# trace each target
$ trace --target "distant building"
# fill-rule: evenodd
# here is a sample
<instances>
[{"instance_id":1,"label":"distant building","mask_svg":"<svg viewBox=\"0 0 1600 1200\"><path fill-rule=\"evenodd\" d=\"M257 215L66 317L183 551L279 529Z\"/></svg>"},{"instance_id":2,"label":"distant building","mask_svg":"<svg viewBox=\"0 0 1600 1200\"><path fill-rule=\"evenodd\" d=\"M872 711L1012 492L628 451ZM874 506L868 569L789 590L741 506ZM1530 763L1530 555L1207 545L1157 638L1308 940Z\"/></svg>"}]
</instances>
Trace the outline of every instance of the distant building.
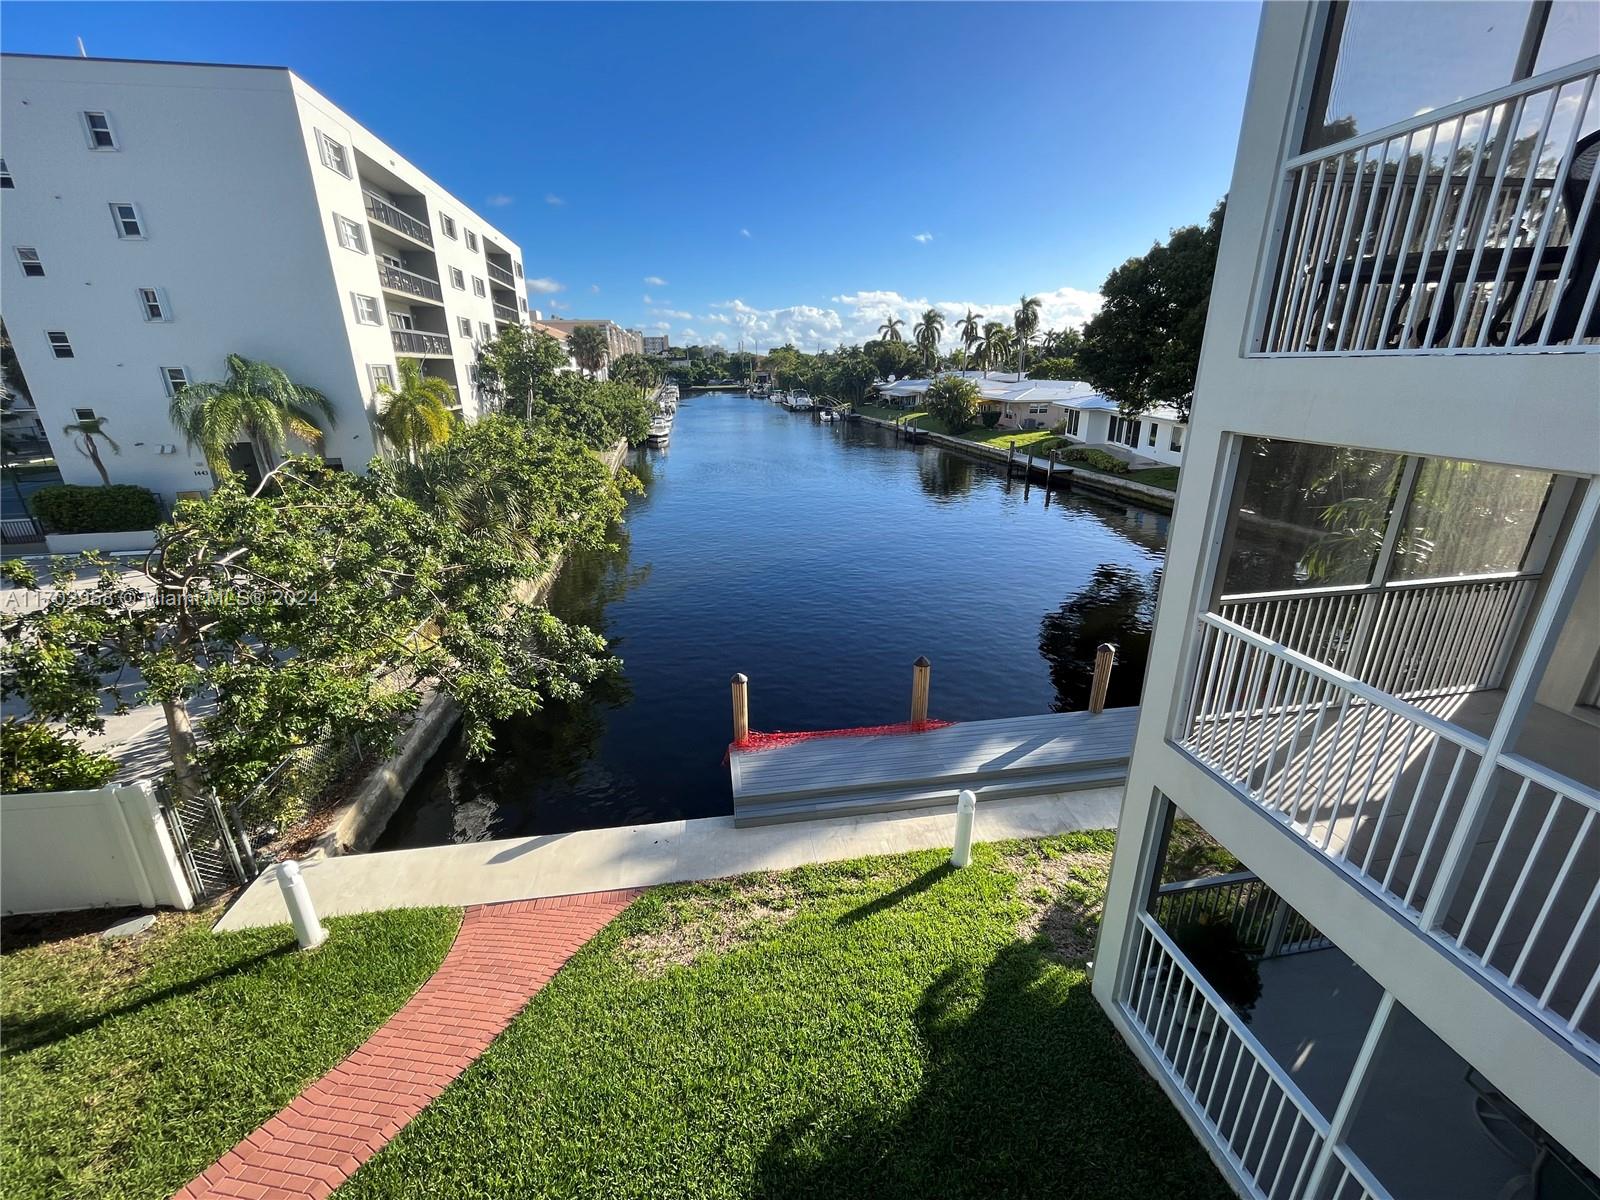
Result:
<instances>
[{"instance_id":1,"label":"distant building","mask_svg":"<svg viewBox=\"0 0 1600 1200\"><path fill-rule=\"evenodd\" d=\"M624 354L643 354L643 335L639 331L625 329L606 319L562 318L545 317L542 322L549 332L562 331L567 334L582 326L596 326L603 330L607 343L607 361L608 365ZM605 379L608 370L601 370L600 377Z\"/></svg>"},{"instance_id":2,"label":"distant building","mask_svg":"<svg viewBox=\"0 0 1600 1200\"><path fill-rule=\"evenodd\" d=\"M4 228L11 249L3 287L5 318L42 427L55 439L66 424L100 417L121 451L107 462L113 482L139 484L166 496L211 486L211 473L201 454L184 446L167 413L174 393L190 381L224 378L230 352L271 363L330 398L336 418L319 447L325 457L358 471L379 451L370 422L379 383L397 381L404 358L451 385L468 420L480 411L471 376L478 347L504 325L526 321L522 252L513 241L290 71L284 69L6 54L3 61ZM89 460L71 452L54 455L68 483L101 482ZM241 441L231 457L246 474L258 468L251 445Z\"/></svg>"},{"instance_id":3,"label":"distant building","mask_svg":"<svg viewBox=\"0 0 1600 1200\"><path fill-rule=\"evenodd\" d=\"M670 350L670 339L667 335L657 336L644 335L643 340L643 353L649 355L666 355Z\"/></svg>"}]
</instances>

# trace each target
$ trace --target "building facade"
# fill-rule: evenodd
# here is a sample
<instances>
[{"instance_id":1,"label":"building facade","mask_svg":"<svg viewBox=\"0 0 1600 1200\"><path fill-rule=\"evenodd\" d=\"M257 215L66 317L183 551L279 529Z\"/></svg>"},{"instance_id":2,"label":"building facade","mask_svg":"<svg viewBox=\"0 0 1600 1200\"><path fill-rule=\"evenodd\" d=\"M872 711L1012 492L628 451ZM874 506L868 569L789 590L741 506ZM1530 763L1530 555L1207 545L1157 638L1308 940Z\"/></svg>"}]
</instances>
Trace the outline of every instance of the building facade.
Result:
<instances>
[{"instance_id":1,"label":"building facade","mask_svg":"<svg viewBox=\"0 0 1600 1200\"><path fill-rule=\"evenodd\" d=\"M642 338L642 353L649 355L665 356L670 352L670 339L668 335L653 336L645 334Z\"/></svg>"},{"instance_id":2,"label":"building facade","mask_svg":"<svg viewBox=\"0 0 1600 1200\"><path fill-rule=\"evenodd\" d=\"M542 323L549 331L570 334L581 326L597 326L605 333L607 348L607 367L599 373L599 378L607 378L609 365L624 354L640 354L644 352L644 337L639 331L625 329L606 319L560 318L550 316L542 318Z\"/></svg>"},{"instance_id":3,"label":"building facade","mask_svg":"<svg viewBox=\"0 0 1600 1200\"><path fill-rule=\"evenodd\" d=\"M0 194L6 245L3 312L32 395L67 482L100 483L90 461L62 446L62 428L83 419L103 419L103 459L113 482L140 484L167 497L211 487L211 474L200 452L186 447L167 415L174 392L188 382L223 379L229 353L270 362L329 397L336 415L319 448L325 457L358 471L379 451L370 420L378 381L396 381L407 357L455 388L465 418L479 413L471 373L478 346L507 322L527 322L522 252L514 242L290 71L272 68L7 55L0 84L7 186ZM246 474L260 467L243 445L235 457Z\"/></svg>"},{"instance_id":4,"label":"building facade","mask_svg":"<svg viewBox=\"0 0 1600 1200\"><path fill-rule=\"evenodd\" d=\"M1594 553L1600 501L1600 201L1594 166L1600 111L1600 36L1594 4L1479 5L1353 2L1264 5L1093 979L1095 996L1241 1195L1281 1200L1461 1200L1600 1194L1600 630L1600 574Z\"/></svg>"}]
</instances>

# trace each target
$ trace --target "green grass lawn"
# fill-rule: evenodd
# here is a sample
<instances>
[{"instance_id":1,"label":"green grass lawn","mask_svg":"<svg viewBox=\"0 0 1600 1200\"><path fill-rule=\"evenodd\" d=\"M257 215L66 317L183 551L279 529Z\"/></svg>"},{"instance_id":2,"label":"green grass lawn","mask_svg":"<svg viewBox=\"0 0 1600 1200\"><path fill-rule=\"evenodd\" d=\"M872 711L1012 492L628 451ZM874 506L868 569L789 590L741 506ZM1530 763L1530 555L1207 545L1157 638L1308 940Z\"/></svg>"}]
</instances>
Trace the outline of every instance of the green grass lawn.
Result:
<instances>
[{"instance_id":1,"label":"green grass lawn","mask_svg":"<svg viewBox=\"0 0 1600 1200\"><path fill-rule=\"evenodd\" d=\"M952 871L936 851L650 891L576 956L476 1064L338 1192L341 1200L393 1200L398 1197L791 1198L1067 1197L1224 1199L1231 1195L1180 1118L1121 1042L1092 998L1084 971L1111 849L1109 832L978 848L972 869Z\"/></svg>"},{"instance_id":2,"label":"green grass lawn","mask_svg":"<svg viewBox=\"0 0 1600 1200\"><path fill-rule=\"evenodd\" d=\"M460 920L457 910L413 910L327 921L330 939L312 953L297 953L288 927L224 935L208 932L215 914L162 914L153 930L122 942L86 935L37 942L26 927L9 921L0 969L0 1172L6 1196L82 1200L169 1196L361 1043L430 976L448 949ZM111 919L103 914L84 927L102 929Z\"/></svg>"},{"instance_id":3,"label":"green grass lawn","mask_svg":"<svg viewBox=\"0 0 1600 1200\"><path fill-rule=\"evenodd\" d=\"M1125 478L1148 485L1175 491L1181 469L1176 466L1162 466L1130 471Z\"/></svg>"}]
</instances>

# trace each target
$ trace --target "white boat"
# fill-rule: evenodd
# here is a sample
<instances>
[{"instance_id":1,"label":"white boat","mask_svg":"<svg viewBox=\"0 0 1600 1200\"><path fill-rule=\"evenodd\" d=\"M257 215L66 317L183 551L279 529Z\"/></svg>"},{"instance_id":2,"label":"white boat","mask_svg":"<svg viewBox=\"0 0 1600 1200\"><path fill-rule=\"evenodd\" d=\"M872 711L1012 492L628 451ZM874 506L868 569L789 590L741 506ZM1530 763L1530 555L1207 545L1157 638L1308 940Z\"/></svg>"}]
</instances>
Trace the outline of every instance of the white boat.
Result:
<instances>
[{"instance_id":1,"label":"white boat","mask_svg":"<svg viewBox=\"0 0 1600 1200\"><path fill-rule=\"evenodd\" d=\"M663 445L667 443L670 437L672 422L671 418L664 414L658 414L650 423L648 438L649 443L655 445Z\"/></svg>"},{"instance_id":2,"label":"white boat","mask_svg":"<svg viewBox=\"0 0 1600 1200\"><path fill-rule=\"evenodd\" d=\"M809 411L814 407L814 403L808 393L801 390L792 394L786 404L790 411L801 412Z\"/></svg>"},{"instance_id":3,"label":"white boat","mask_svg":"<svg viewBox=\"0 0 1600 1200\"><path fill-rule=\"evenodd\" d=\"M773 402L780 405L787 406L789 401L789 392L782 390L772 391L771 398Z\"/></svg>"}]
</instances>

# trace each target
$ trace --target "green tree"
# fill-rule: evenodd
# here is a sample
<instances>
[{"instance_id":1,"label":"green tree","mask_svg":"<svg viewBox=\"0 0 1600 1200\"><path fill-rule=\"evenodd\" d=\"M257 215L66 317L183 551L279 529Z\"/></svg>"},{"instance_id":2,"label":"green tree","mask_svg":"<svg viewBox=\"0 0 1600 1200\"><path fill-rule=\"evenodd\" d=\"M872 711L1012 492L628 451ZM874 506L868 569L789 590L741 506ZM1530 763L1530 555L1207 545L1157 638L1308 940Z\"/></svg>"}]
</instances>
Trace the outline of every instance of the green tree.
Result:
<instances>
[{"instance_id":1,"label":"green tree","mask_svg":"<svg viewBox=\"0 0 1600 1200\"><path fill-rule=\"evenodd\" d=\"M1193 395L1212 282L1225 212L1225 202L1217 204L1205 226L1189 226L1174 230L1166 246L1157 242L1146 256L1131 259L1111 272L1101 289L1104 302L1100 312L1085 326L1078 358L1084 377L1131 415L1168 403L1187 416Z\"/></svg>"},{"instance_id":2,"label":"green tree","mask_svg":"<svg viewBox=\"0 0 1600 1200\"><path fill-rule=\"evenodd\" d=\"M1009 360L1014 339L1009 328L999 322L987 322L983 328L983 336L973 349L974 365L982 369L986 377L990 369L1004 369Z\"/></svg>"},{"instance_id":3,"label":"green tree","mask_svg":"<svg viewBox=\"0 0 1600 1200\"><path fill-rule=\"evenodd\" d=\"M958 335L962 343L965 359L972 359L974 346L980 339L980 333L982 318L982 314L974 314L969 308L964 318L957 323Z\"/></svg>"},{"instance_id":4,"label":"green tree","mask_svg":"<svg viewBox=\"0 0 1600 1200\"><path fill-rule=\"evenodd\" d=\"M406 358L399 361L400 386L397 390L386 383L379 384L378 395L384 399L374 423L383 437L393 447L403 452L409 461L415 461L422 452L447 440L457 420L451 409L458 403L455 391L443 378L424 376L418 360Z\"/></svg>"},{"instance_id":5,"label":"green tree","mask_svg":"<svg viewBox=\"0 0 1600 1200\"><path fill-rule=\"evenodd\" d=\"M937 364L939 343L944 331L945 321L943 314L936 308L929 308L922 315L913 332L914 341L922 353L926 369L931 372Z\"/></svg>"},{"instance_id":6,"label":"green tree","mask_svg":"<svg viewBox=\"0 0 1600 1200\"><path fill-rule=\"evenodd\" d=\"M642 394L648 393L660 382L661 370L659 362L652 358L641 354L626 354L618 357L612 364L609 374L611 380L636 388Z\"/></svg>"},{"instance_id":7,"label":"green tree","mask_svg":"<svg viewBox=\"0 0 1600 1200\"><path fill-rule=\"evenodd\" d=\"M599 325L581 325L573 329L568 341L568 346L573 358L581 369L594 378L605 368L608 354L608 346L604 331Z\"/></svg>"},{"instance_id":8,"label":"green tree","mask_svg":"<svg viewBox=\"0 0 1600 1200\"><path fill-rule=\"evenodd\" d=\"M331 429L336 420L331 401L317 389L294 382L280 367L231 353L226 358L228 373L224 380L192 383L182 388L172 400L169 411L171 421L191 448L199 447L217 478L233 473L228 458L230 448L241 441L249 442L261 472L269 472L284 450L291 435L313 446L320 443L324 434L318 419Z\"/></svg>"},{"instance_id":9,"label":"green tree","mask_svg":"<svg viewBox=\"0 0 1600 1200\"><path fill-rule=\"evenodd\" d=\"M878 378L887 379L891 377L899 378L907 376L915 365L915 357L911 349L902 342L883 340L870 340L862 345L862 350L872 363Z\"/></svg>"},{"instance_id":10,"label":"green tree","mask_svg":"<svg viewBox=\"0 0 1600 1200\"><path fill-rule=\"evenodd\" d=\"M1018 372L1026 371L1026 353L1028 345L1037 333L1040 321L1041 302L1039 298L1023 295L1013 315L1013 328L1018 356Z\"/></svg>"},{"instance_id":11,"label":"green tree","mask_svg":"<svg viewBox=\"0 0 1600 1200\"><path fill-rule=\"evenodd\" d=\"M896 342L904 342L904 337L900 330L905 323L903 319L890 315L878 328L879 336L885 340Z\"/></svg>"},{"instance_id":12,"label":"green tree","mask_svg":"<svg viewBox=\"0 0 1600 1200\"><path fill-rule=\"evenodd\" d=\"M1075 359L1070 357L1046 357L1035 361L1029 371L1029 378L1037 380L1076 380L1081 378L1081 372Z\"/></svg>"},{"instance_id":13,"label":"green tree","mask_svg":"<svg viewBox=\"0 0 1600 1200\"><path fill-rule=\"evenodd\" d=\"M978 420L978 408L981 395L976 384L961 375L943 375L931 384L927 393L927 406L930 414L942 421L952 432L959 433L975 425Z\"/></svg>"},{"instance_id":14,"label":"green tree","mask_svg":"<svg viewBox=\"0 0 1600 1200\"><path fill-rule=\"evenodd\" d=\"M484 407L501 411L520 419L531 419L536 398L547 391L552 380L562 373L570 374L567 350L560 341L546 333L514 324L506 327L493 339L480 347L477 357L477 389Z\"/></svg>"},{"instance_id":15,"label":"green tree","mask_svg":"<svg viewBox=\"0 0 1600 1200\"><path fill-rule=\"evenodd\" d=\"M107 418L97 416L77 420L64 426L63 432L71 437L75 449L90 460L106 486L110 486L110 478L99 451L98 440L103 438L113 454L120 454L120 447L104 430Z\"/></svg>"}]
</instances>

